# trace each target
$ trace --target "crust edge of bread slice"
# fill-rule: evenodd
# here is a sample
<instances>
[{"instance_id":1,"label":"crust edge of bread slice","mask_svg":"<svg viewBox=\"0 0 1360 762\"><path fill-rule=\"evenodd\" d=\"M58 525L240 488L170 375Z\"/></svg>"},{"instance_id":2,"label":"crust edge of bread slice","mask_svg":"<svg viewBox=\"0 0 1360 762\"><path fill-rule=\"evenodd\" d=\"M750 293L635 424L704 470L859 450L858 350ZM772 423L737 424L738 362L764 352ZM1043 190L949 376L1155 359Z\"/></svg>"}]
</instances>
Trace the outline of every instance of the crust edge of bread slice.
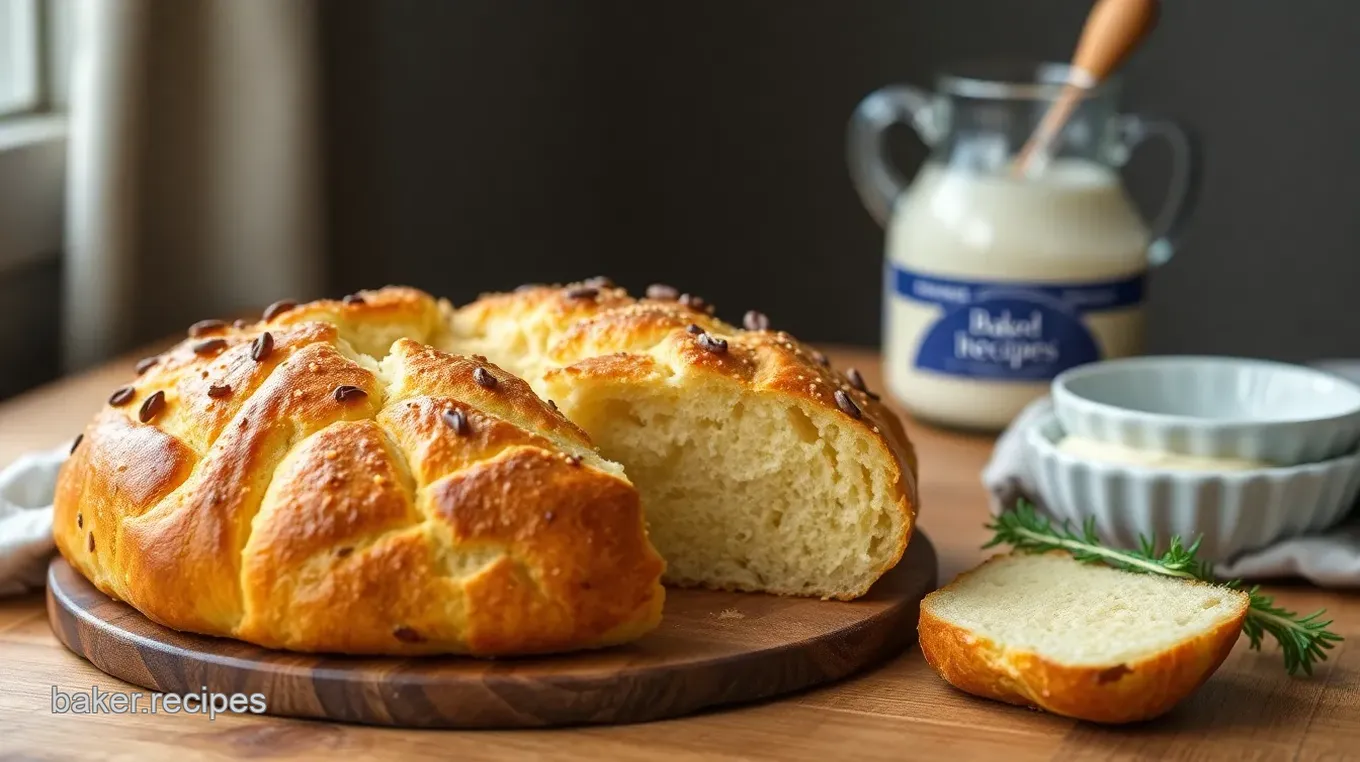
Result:
<instances>
[{"instance_id":1,"label":"crust edge of bread slice","mask_svg":"<svg viewBox=\"0 0 1360 762\"><path fill-rule=\"evenodd\" d=\"M1244 592L1220 588L1236 602L1237 613L1224 621L1162 649L1134 659L1101 664L1068 664L1037 653L1038 649L1008 646L947 619L931 607L943 592L956 588L990 565L1026 555L1015 553L996 555L922 599L918 629L919 644L926 661L948 684L973 695L1098 723L1121 724L1151 719L1166 713L1201 686L1219 668L1236 643L1249 608L1249 598ZM1208 585L1201 581L1164 578L1173 584ZM1074 560L1075 568L1090 566ZM1050 554L1071 557L1060 552Z\"/></svg>"}]
</instances>

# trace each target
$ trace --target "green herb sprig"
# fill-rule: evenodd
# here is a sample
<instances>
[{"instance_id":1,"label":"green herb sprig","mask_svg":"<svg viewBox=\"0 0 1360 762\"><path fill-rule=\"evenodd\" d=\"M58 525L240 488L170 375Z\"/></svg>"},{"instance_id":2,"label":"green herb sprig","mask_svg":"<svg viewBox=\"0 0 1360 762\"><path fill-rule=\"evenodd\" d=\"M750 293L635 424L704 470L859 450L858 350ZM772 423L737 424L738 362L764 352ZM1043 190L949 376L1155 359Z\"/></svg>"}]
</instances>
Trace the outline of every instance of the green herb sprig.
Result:
<instances>
[{"instance_id":1,"label":"green herb sprig","mask_svg":"<svg viewBox=\"0 0 1360 762\"><path fill-rule=\"evenodd\" d=\"M1242 590L1241 580L1223 581L1215 577L1210 564L1197 558L1200 539L1186 547L1179 536L1172 536L1165 552L1157 554L1155 538L1140 537L1137 550L1113 549L1102 545L1096 532L1094 518L1088 519L1077 534L1066 521L1057 526L1037 513L1032 505L1022 500L1012 509L1003 512L986 526L996 534L983 548L989 548L1004 544L1020 551L1035 553L1063 549L1078 561L1104 564L1127 571L1203 581L1237 590ZM1264 634L1269 633L1280 645L1288 673L1312 675L1314 663L1327 660L1327 652L1343 637L1328 630L1331 620L1319 620L1325 609L1304 617L1276 606L1272 598L1254 586L1245 591L1251 600L1243 628L1252 649L1260 650Z\"/></svg>"}]
</instances>

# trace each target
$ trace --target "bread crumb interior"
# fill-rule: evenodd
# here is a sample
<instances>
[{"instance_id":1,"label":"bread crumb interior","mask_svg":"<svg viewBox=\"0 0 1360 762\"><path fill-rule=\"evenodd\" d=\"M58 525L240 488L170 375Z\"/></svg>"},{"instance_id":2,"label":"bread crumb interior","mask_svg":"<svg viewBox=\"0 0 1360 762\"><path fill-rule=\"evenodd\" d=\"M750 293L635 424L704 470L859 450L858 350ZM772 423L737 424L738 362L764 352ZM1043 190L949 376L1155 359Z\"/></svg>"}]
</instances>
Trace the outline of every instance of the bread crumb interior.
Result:
<instances>
[{"instance_id":1,"label":"bread crumb interior","mask_svg":"<svg viewBox=\"0 0 1360 762\"><path fill-rule=\"evenodd\" d=\"M1229 589L1153 575L1131 573L1096 564L1085 564L1059 554L1008 557L992 561L932 596L928 607L936 616L1009 648L1031 651L1059 663L1076 666L1132 662L1150 656L1232 620L1246 607L1245 594Z\"/></svg>"}]
</instances>

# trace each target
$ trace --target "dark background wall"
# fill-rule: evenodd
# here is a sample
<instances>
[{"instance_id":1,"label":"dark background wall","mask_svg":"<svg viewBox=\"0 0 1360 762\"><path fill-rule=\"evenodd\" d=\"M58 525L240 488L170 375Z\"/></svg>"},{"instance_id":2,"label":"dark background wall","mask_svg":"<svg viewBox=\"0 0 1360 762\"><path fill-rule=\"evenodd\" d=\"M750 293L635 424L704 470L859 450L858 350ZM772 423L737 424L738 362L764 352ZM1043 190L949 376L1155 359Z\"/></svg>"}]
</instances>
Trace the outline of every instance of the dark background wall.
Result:
<instances>
[{"instance_id":1,"label":"dark background wall","mask_svg":"<svg viewBox=\"0 0 1360 762\"><path fill-rule=\"evenodd\" d=\"M383 1L324 4L332 286L338 292L382 282L412 282L462 302L487 289L606 273L632 288L663 280L709 297L729 319L754 306L808 339L874 344L878 339L882 235L852 192L843 159L845 121L860 98L880 85L901 81L929 84L934 71L958 59L1005 55L1065 60L1089 8L1088 0L927 0L608 2L541 0ZM1360 4L1325 0L1168 0L1158 32L1126 71L1125 108L1182 117L1198 128L1208 152L1198 217L1184 248L1152 281L1150 351L1222 352L1296 359L1360 354L1352 307L1360 279L1360 220L1354 178L1360 177L1360 107L1350 95L1360 61ZM1167 168L1163 148L1148 147L1126 171L1134 197L1149 210L1159 201ZM893 149L905 171L914 171L926 151L911 135L900 135Z\"/></svg>"},{"instance_id":2,"label":"dark background wall","mask_svg":"<svg viewBox=\"0 0 1360 762\"><path fill-rule=\"evenodd\" d=\"M606 273L634 289L662 280L707 296L731 320L755 306L807 340L878 343L882 233L860 206L844 169L844 127L855 104L872 89L897 81L928 85L935 71L963 58L1014 56L1061 60L1069 56L1091 0L434 0L328 0L320 5L331 292L390 282L415 284L462 302L487 289ZM1200 207L1184 249L1151 283L1149 351L1230 353L1295 360L1360 355L1355 294L1360 284L1360 103L1353 94L1360 63L1360 3L1322 0L1166 0L1159 30L1126 70L1125 108L1180 117L1197 127L1207 151ZM0 348L23 360L0 379L0 398L58 375L59 263L53 258L0 272L0 301L21 318L0 329ZM1163 148L1147 147L1125 171L1134 198L1149 211L1160 201L1168 162ZM901 168L913 173L926 151L904 128L891 146Z\"/></svg>"}]
</instances>

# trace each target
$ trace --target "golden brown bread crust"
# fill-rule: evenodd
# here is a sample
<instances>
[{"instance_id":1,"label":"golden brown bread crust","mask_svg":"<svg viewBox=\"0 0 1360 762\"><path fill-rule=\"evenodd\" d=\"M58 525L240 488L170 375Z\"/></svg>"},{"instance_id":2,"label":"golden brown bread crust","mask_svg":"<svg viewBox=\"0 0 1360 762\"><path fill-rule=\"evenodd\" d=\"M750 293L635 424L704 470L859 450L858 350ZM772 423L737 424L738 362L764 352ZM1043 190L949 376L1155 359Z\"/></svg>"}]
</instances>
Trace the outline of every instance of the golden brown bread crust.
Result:
<instances>
[{"instance_id":1,"label":"golden brown bread crust","mask_svg":"<svg viewBox=\"0 0 1360 762\"><path fill-rule=\"evenodd\" d=\"M658 624L664 593L658 581L664 565L647 539L636 489L596 455L584 433L534 395L526 383L480 358L450 356L420 344L437 332L443 307L419 291L393 288L361 293L361 301L326 301L300 306L253 325L201 327L133 381L131 397L108 404L93 421L59 475L53 531L62 554L99 588L169 627L295 650L382 654L458 653L505 654L571 650L632 640ZM273 349L261 349L267 331Z\"/></svg>"},{"instance_id":2,"label":"golden brown bread crust","mask_svg":"<svg viewBox=\"0 0 1360 762\"><path fill-rule=\"evenodd\" d=\"M1166 713L1204 683L1225 660L1238 638L1248 609L1244 594L1239 615L1211 630L1144 659L1130 663L1098 666L1075 666L1056 663L1030 651L1005 646L936 616L930 607L933 592L922 601L918 632L922 655L943 679L961 690L982 697L1093 722L1119 724L1151 719ZM977 572L981 566L960 575L952 585Z\"/></svg>"},{"instance_id":3,"label":"golden brown bread crust","mask_svg":"<svg viewBox=\"0 0 1360 762\"><path fill-rule=\"evenodd\" d=\"M897 476L907 511L914 514L917 506L917 463L914 448L897 416L869 391L855 388L844 373L831 368L825 357L781 330L743 330L711 316L708 306L693 306L677 300L634 299L623 289L610 286L588 286L586 282L563 285L524 286L513 292L484 294L474 302L458 309L454 321L455 332L486 334L489 323L510 322L541 334L546 356L552 366L567 367L593 358L658 354L663 346L673 351L666 357L678 364L721 372L755 391L786 395L841 414L893 451L895 461L906 466ZM703 348L695 334L685 330L692 324L727 342L727 352L715 353ZM835 390L844 391L862 414L858 420L840 409L835 400ZM595 288L596 294L588 299L570 295L584 288Z\"/></svg>"},{"instance_id":4,"label":"golden brown bread crust","mask_svg":"<svg viewBox=\"0 0 1360 762\"><path fill-rule=\"evenodd\" d=\"M832 413L858 431L870 447L885 451L896 472L890 476L903 528L879 574L895 566L907 546L919 506L916 453L899 419L872 392L855 387L846 375L830 367L824 356L782 331L739 329L712 316L712 307L692 299L636 299L602 279L571 284L524 286L513 292L487 294L456 311L451 319L452 335L443 340L456 345L471 338L516 345L519 356L533 359L512 369L532 381L539 375L543 389L567 388L585 378L623 384L682 372L718 375L751 392L779 396ZM690 326L725 342L725 351L713 352ZM868 586L837 597L855 598L867 591ZM507 325L513 327L513 337L497 340ZM837 395L844 395L849 404L838 402Z\"/></svg>"}]
</instances>

